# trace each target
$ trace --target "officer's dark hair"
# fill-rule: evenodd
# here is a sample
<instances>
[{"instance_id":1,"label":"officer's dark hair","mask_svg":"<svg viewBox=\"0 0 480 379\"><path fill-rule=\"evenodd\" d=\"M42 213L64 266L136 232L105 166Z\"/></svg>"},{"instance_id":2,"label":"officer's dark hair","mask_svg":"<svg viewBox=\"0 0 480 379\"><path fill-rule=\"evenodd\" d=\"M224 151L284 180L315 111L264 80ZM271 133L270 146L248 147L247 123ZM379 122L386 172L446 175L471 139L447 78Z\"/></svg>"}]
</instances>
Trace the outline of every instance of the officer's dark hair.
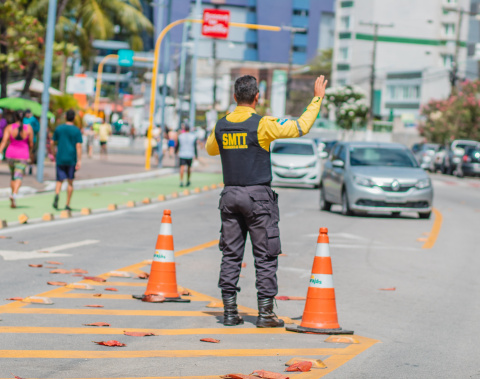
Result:
<instances>
[{"instance_id":1,"label":"officer's dark hair","mask_svg":"<svg viewBox=\"0 0 480 379\"><path fill-rule=\"evenodd\" d=\"M187 123L184 128L185 131L188 132L190 131L190 127Z\"/></svg>"},{"instance_id":2,"label":"officer's dark hair","mask_svg":"<svg viewBox=\"0 0 480 379\"><path fill-rule=\"evenodd\" d=\"M246 75L239 78L235 81L235 87L234 87L237 103L242 104L250 104L254 102L256 96L259 91L257 85L257 81L255 77L248 75Z\"/></svg>"},{"instance_id":3,"label":"officer's dark hair","mask_svg":"<svg viewBox=\"0 0 480 379\"><path fill-rule=\"evenodd\" d=\"M75 111L71 109L66 112L66 120L69 122L73 122L75 118Z\"/></svg>"}]
</instances>

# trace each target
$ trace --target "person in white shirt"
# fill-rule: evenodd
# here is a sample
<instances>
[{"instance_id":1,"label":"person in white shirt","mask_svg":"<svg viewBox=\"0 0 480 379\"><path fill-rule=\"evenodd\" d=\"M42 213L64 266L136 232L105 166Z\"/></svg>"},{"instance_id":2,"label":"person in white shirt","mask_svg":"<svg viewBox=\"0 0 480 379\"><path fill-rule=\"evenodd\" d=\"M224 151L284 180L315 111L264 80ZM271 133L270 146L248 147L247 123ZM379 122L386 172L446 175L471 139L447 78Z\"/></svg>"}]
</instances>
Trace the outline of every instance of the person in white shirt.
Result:
<instances>
[{"instance_id":1,"label":"person in white shirt","mask_svg":"<svg viewBox=\"0 0 480 379\"><path fill-rule=\"evenodd\" d=\"M196 138L195 134L190 132L190 128L187 124L185 127L185 133L180 134L178 137L178 142L175 150L178 155L180 163L180 187L184 187L183 180L185 172L185 167L187 167L187 178L186 187L190 186L191 168L192 162L194 158L196 159L198 158Z\"/></svg>"}]
</instances>

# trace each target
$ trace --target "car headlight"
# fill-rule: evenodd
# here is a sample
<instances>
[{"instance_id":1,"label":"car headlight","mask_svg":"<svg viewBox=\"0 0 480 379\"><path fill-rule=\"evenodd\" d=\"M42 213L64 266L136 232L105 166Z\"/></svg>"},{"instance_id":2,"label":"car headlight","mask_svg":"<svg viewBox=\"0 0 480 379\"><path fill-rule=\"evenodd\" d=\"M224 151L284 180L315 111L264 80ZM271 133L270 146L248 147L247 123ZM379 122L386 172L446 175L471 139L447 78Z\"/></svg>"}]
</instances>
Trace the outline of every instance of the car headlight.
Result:
<instances>
[{"instance_id":1,"label":"car headlight","mask_svg":"<svg viewBox=\"0 0 480 379\"><path fill-rule=\"evenodd\" d=\"M375 183L370 179L365 177L359 176L354 176L353 178L355 183L361 186L370 187L371 187L375 186Z\"/></svg>"},{"instance_id":2,"label":"car headlight","mask_svg":"<svg viewBox=\"0 0 480 379\"><path fill-rule=\"evenodd\" d=\"M318 162L314 161L313 162L306 166L304 167L307 168L315 167L317 163Z\"/></svg>"},{"instance_id":3,"label":"car headlight","mask_svg":"<svg viewBox=\"0 0 480 379\"><path fill-rule=\"evenodd\" d=\"M415 186L418 189L422 189L429 188L431 185L431 181L428 177L427 179L423 179L418 181Z\"/></svg>"}]
</instances>

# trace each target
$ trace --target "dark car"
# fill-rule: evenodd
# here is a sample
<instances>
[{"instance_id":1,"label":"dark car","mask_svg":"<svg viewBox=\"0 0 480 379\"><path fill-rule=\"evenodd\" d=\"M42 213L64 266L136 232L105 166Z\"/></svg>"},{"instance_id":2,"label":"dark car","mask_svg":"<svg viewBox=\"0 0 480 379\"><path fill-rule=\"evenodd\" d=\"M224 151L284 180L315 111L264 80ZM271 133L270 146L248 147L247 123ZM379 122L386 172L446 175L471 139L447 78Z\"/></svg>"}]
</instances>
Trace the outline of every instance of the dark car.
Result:
<instances>
[{"instance_id":1,"label":"dark car","mask_svg":"<svg viewBox=\"0 0 480 379\"><path fill-rule=\"evenodd\" d=\"M461 177L466 176L480 176L480 146L473 148L467 148L464 155L463 155L459 170L457 170L457 176Z\"/></svg>"}]
</instances>

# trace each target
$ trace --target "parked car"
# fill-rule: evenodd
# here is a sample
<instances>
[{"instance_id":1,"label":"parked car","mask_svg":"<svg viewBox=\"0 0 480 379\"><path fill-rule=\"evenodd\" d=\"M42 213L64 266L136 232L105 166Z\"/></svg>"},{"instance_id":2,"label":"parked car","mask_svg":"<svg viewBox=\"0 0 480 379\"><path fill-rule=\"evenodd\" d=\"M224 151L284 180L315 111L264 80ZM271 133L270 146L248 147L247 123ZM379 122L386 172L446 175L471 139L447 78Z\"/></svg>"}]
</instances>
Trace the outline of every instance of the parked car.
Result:
<instances>
[{"instance_id":1,"label":"parked car","mask_svg":"<svg viewBox=\"0 0 480 379\"><path fill-rule=\"evenodd\" d=\"M328 211L333 204L342 204L342 214L349 215L355 212L371 212L386 211L398 216L402 211L417 212L420 218L430 218L432 208L433 192L431 181L426 172L420 168L410 149L400 144L363 142L339 142L334 147L328 161L325 163L321 179L320 190L320 209Z\"/></svg>"},{"instance_id":2,"label":"parked car","mask_svg":"<svg viewBox=\"0 0 480 379\"><path fill-rule=\"evenodd\" d=\"M467 148L457 171L457 176L461 177L466 176L480 176L480 145L476 147L471 147Z\"/></svg>"},{"instance_id":3,"label":"parked car","mask_svg":"<svg viewBox=\"0 0 480 379\"><path fill-rule=\"evenodd\" d=\"M434 159L435 152L439 149L440 145L432 143L424 143L416 145L415 152L412 147L412 151L415 157L421 168L427 170L431 169L432 162Z\"/></svg>"},{"instance_id":4,"label":"parked car","mask_svg":"<svg viewBox=\"0 0 480 379\"><path fill-rule=\"evenodd\" d=\"M301 138L299 139L283 139L274 141L271 146L272 178L272 184L276 185L280 184L289 185L306 185L315 187L319 186L321 173L321 164L318 150L314 141L310 139Z\"/></svg>"},{"instance_id":5,"label":"parked car","mask_svg":"<svg viewBox=\"0 0 480 379\"><path fill-rule=\"evenodd\" d=\"M443 168L442 167L446 152L446 148L444 145L440 145L437 150L434 154L432 159L431 162L430 171L434 173L435 173Z\"/></svg>"},{"instance_id":6,"label":"parked car","mask_svg":"<svg viewBox=\"0 0 480 379\"><path fill-rule=\"evenodd\" d=\"M441 170L442 170L442 173L451 175L455 173L457 169L459 164L460 164L465 153L465 149L468 147L477 147L480 143L476 141L470 140L454 140L447 148Z\"/></svg>"}]
</instances>

